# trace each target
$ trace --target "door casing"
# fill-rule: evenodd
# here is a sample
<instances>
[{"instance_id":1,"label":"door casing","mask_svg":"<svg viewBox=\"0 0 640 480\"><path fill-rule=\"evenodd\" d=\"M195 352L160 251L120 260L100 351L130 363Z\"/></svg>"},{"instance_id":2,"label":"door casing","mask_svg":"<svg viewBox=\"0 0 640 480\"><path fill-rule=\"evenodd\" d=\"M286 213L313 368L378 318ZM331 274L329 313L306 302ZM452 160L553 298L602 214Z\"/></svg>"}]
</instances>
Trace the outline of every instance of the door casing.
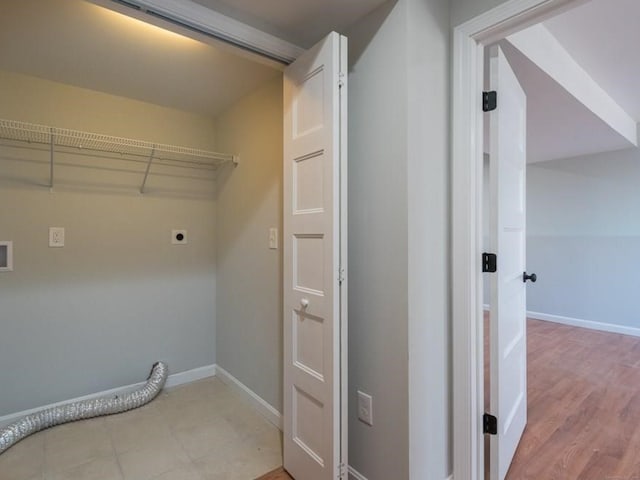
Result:
<instances>
[{"instance_id":1,"label":"door casing","mask_svg":"<svg viewBox=\"0 0 640 480\"><path fill-rule=\"evenodd\" d=\"M452 264L453 412L453 480L482 480L484 472L484 446L482 428L482 416L484 412L484 393L482 308L483 288L481 263L482 245L483 121L482 101L484 58L484 47L511 34L583 3L587 0L508 0L502 4L454 28L453 37L452 110Z\"/></svg>"}]
</instances>

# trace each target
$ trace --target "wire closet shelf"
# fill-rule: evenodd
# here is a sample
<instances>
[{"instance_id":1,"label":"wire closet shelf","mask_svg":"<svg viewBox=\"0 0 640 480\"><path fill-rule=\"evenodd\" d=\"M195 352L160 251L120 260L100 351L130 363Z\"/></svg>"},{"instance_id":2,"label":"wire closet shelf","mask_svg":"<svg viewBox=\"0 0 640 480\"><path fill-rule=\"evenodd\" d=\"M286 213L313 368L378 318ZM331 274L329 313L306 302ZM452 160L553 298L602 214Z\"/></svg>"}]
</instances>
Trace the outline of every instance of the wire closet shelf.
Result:
<instances>
[{"instance_id":1,"label":"wire closet shelf","mask_svg":"<svg viewBox=\"0 0 640 480\"><path fill-rule=\"evenodd\" d=\"M178 167L207 170L216 170L221 166L229 163L238 164L238 158L231 154L221 153L180 146L158 143L61 128L4 119L0 119L0 139L30 144L47 146L50 151L50 187L53 187L54 157L56 149L65 148L75 149L90 152L99 152L118 155L124 157L145 158L146 166L140 192L144 193L145 185L153 163Z\"/></svg>"}]
</instances>

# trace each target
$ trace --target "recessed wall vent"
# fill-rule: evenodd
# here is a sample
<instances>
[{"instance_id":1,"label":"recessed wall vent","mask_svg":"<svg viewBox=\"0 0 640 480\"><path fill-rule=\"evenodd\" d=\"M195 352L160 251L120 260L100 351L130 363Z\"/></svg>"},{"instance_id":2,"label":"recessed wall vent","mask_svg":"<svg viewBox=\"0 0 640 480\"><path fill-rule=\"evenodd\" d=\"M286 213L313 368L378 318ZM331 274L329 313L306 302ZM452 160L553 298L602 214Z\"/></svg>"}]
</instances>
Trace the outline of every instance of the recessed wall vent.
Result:
<instances>
[{"instance_id":1,"label":"recessed wall vent","mask_svg":"<svg viewBox=\"0 0 640 480\"><path fill-rule=\"evenodd\" d=\"M13 256L12 241L0 241L0 272L13 271Z\"/></svg>"}]
</instances>

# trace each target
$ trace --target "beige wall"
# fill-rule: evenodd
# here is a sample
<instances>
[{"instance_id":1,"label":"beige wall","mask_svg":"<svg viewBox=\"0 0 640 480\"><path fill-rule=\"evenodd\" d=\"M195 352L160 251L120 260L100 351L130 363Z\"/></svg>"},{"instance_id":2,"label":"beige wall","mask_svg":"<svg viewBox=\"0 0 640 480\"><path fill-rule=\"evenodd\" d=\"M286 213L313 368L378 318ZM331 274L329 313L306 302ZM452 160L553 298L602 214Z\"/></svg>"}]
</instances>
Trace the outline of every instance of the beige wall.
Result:
<instances>
[{"instance_id":1,"label":"beige wall","mask_svg":"<svg viewBox=\"0 0 640 480\"><path fill-rule=\"evenodd\" d=\"M218 221L217 268L217 363L278 410L282 412L282 239L277 250L268 249L269 227L277 227L280 238L282 234L282 201L283 115L282 78L279 76L243 99L217 118L216 127L219 148L240 154L240 165L218 179L217 216Z\"/></svg>"},{"instance_id":2,"label":"beige wall","mask_svg":"<svg viewBox=\"0 0 640 480\"><path fill-rule=\"evenodd\" d=\"M407 479L409 474L408 363L408 334L407 193L407 52L403 47L406 40L407 20L406 4L389 2L365 18L347 32L349 39L349 156L348 160L349 260L349 463L368 480ZM357 389L373 396L374 426L368 426L357 419Z\"/></svg>"},{"instance_id":3,"label":"beige wall","mask_svg":"<svg viewBox=\"0 0 640 480\"><path fill-rule=\"evenodd\" d=\"M212 119L191 113L68 85L0 70L0 118L5 118L33 123L39 123L62 128L67 128L155 142L181 145L210 150L215 148L215 138Z\"/></svg>"},{"instance_id":4,"label":"beige wall","mask_svg":"<svg viewBox=\"0 0 640 480\"><path fill-rule=\"evenodd\" d=\"M41 151L0 148L0 240L14 240L14 272L0 273L0 365L13 367L0 369L0 416L34 407L144 380L153 362L164 359L173 373L215 363L215 226L216 206L211 196L192 198L182 195L138 194L139 174L129 186L131 175L90 168L61 170L61 183L51 191L42 185L48 173L47 164L30 164L27 160L42 160ZM214 146L214 123L208 118L33 78L1 72L0 77L0 117L209 149ZM66 247L48 249L48 229L52 225L66 228ZM171 246L170 231L173 227L188 229L188 245ZM73 185L64 183L72 177L71 170L77 171L73 176Z\"/></svg>"},{"instance_id":5,"label":"beige wall","mask_svg":"<svg viewBox=\"0 0 640 480\"><path fill-rule=\"evenodd\" d=\"M446 479L451 472L451 397L450 276L449 135L449 85L450 81L449 2L445 0L408 0L408 158L408 220L409 378L410 478L427 478Z\"/></svg>"}]
</instances>

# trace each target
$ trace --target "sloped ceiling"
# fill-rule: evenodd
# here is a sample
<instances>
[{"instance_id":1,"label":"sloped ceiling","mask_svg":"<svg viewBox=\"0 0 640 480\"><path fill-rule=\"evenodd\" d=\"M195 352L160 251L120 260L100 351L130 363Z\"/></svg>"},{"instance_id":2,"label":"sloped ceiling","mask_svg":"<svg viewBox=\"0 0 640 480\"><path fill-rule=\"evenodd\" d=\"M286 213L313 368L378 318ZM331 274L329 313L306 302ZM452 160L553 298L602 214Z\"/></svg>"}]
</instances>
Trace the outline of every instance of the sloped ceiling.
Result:
<instances>
[{"instance_id":1,"label":"sloped ceiling","mask_svg":"<svg viewBox=\"0 0 640 480\"><path fill-rule=\"evenodd\" d=\"M640 0L593 0L587 3L545 22L545 26L572 56L590 75L636 122L640 122L640 90L637 83L640 75Z\"/></svg>"},{"instance_id":2,"label":"sloped ceiling","mask_svg":"<svg viewBox=\"0 0 640 480\"><path fill-rule=\"evenodd\" d=\"M15 72L210 116L215 116L268 79L280 74L271 64L257 63L228 47L217 47L175 34L83 0L1 0L0 29L0 70ZM332 30L341 30L385 1L383 0L274 0L266 1L244 0L197 0L197 2L303 47L312 45Z\"/></svg>"},{"instance_id":3,"label":"sloped ceiling","mask_svg":"<svg viewBox=\"0 0 640 480\"><path fill-rule=\"evenodd\" d=\"M640 0L592 0L547 21L543 24L590 77L603 88L612 99L638 123L640 119L640 90L637 86L637 80L640 76L640 27ZM586 155L609 151L633 148L627 141L509 43L502 40L501 45L527 96L527 145L529 163ZM488 138L485 134L485 144Z\"/></svg>"},{"instance_id":4,"label":"sloped ceiling","mask_svg":"<svg viewBox=\"0 0 640 480\"><path fill-rule=\"evenodd\" d=\"M333 30L343 33L344 29L379 6L387 0L263 0L194 0L200 4L305 48L310 47Z\"/></svg>"},{"instance_id":5,"label":"sloped ceiling","mask_svg":"<svg viewBox=\"0 0 640 480\"><path fill-rule=\"evenodd\" d=\"M604 122L509 43L505 41L501 45L510 64L527 96L527 162L531 163L629 148L628 141Z\"/></svg>"},{"instance_id":6,"label":"sloped ceiling","mask_svg":"<svg viewBox=\"0 0 640 480\"><path fill-rule=\"evenodd\" d=\"M0 70L16 72L81 87L210 116L214 116L270 78L281 73L277 70L235 54L228 49L221 49L147 24L82 0L2 0L2 13L0 17Z\"/></svg>"}]
</instances>

